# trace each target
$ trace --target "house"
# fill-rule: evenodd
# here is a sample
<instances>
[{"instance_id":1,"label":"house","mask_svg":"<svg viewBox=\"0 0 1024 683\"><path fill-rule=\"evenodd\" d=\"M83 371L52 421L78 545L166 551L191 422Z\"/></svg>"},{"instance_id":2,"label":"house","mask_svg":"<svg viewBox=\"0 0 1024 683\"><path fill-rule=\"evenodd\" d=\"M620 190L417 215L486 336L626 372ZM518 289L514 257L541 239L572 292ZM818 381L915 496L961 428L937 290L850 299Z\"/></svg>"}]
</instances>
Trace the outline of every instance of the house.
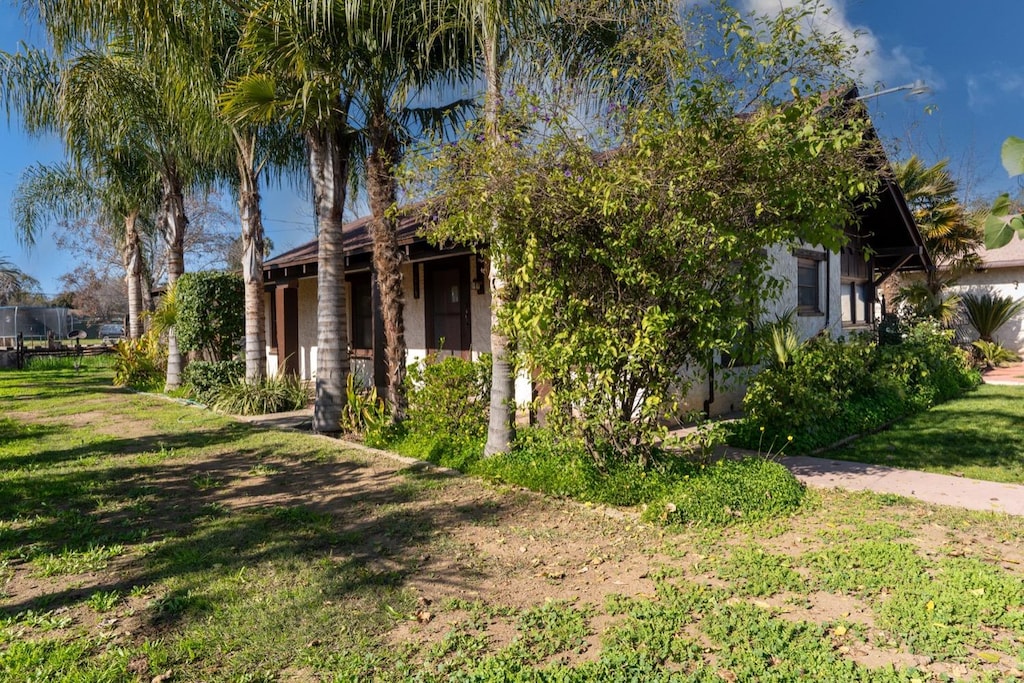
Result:
<instances>
[{"instance_id":1,"label":"house","mask_svg":"<svg viewBox=\"0 0 1024 683\"><path fill-rule=\"evenodd\" d=\"M415 217L400 218L397 228L399 246L407 256L402 268L406 343L409 363L436 351L472 359L490 351L490 299L486 263L466 247L433 247L418 232L420 225ZM315 240L266 261L264 267L269 373L281 369L307 380L315 379L317 332L317 244ZM372 246L368 230L372 218L364 217L344 225L347 316L353 374L365 385L385 386L384 339L378 296L371 270ZM524 379L516 383L516 402L530 402L531 384Z\"/></svg>"},{"instance_id":2,"label":"house","mask_svg":"<svg viewBox=\"0 0 1024 683\"><path fill-rule=\"evenodd\" d=\"M885 165L874 200L863 203L856 229L848 233L848 242L837 254L815 244L789 250L777 245L768 249L772 262L770 275L785 284L781 296L768 305L768 320L794 310L796 331L801 342L823 332L836 339L854 333L872 330L877 322L879 290L894 274L928 270L935 268L901 190ZM730 413L739 409L750 377L760 368L729 363L726 368L719 364L709 372L690 372L686 377L692 382L690 390L681 401L680 414L686 414L698 410L712 416Z\"/></svg>"},{"instance_id":3,"label":"house","mask_svg":"<svg viewBox=\"0 0 1024 683\"><path fill-rule=\"evenodd\" d=\"M969 292L980 294L987 292L1017 299L1024 298L1024 241L1016 234L1007 245L996 249L982 249L978 253L982 263L975 270L959 276L955 284L949 287L949 291L962 294ZM994 340L1006 348L1019 353L1024 353L1024 313L1020 313L995 333ZM978 334L972 330L975 339Z\"/></svg>"},{"instance_id":4,"label":"house","mask_svg":"<svg viewBox=\"0 0 1024 683\"><path fill-rule=\"evenodd\" d=\"M809 244L793 250L771 247L772 275L787 284L781 296L770 307L777 315L795 308L799 335L802 340L826 331L835 337L870 328L876 321L876 289L895 273L933 268L924 243L901 191L885 167L876 197L863 205L858 225L840 254ZM403 269L406 339L409 363L436 351L472 358L489 351L490 292L485 261L466 247L433 247L418 233L419 225L414 217L405 217L397 224L398 242L407 257ZM283 369L304 379L316 378L317 242L313 241L264 262L267 308L269 372ZM370 217L345 224L346 296L353 371L365 385L385 385L384 338L371 264ZM712 415L730 412L740 406L747 379L757 368L734 368L682 374L692 381L690 392L682 400L682 413L700 409ZM516 383L516 402L523 405L531 399L532 386L523 376Z\"/></svg>"}]
</instances>

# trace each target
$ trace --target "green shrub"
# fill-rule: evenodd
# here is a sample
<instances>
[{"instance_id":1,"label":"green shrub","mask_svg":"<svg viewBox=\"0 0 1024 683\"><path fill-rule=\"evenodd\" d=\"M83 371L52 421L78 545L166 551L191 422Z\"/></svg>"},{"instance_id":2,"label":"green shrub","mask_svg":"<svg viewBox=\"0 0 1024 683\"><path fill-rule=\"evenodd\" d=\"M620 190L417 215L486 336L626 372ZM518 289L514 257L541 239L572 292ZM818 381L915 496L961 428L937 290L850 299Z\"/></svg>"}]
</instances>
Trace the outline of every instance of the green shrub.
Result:
<instances>
[{"instance_id":1,"label":"green shrub","mask_svg":"<svg viewBox=\"0 0 1024 683\"><path fill-rule=\"evenodd\" d=\"M244 375L245 367L245 360L202 361L197 360L188 364L182 373L182 383L194 398L204 403L210 403L215 397L216 392L222 387L231 383L240 381Z\"/></svg>"},{"instance_id":2,"label":"green shrub","mask_svg":"<svg viewBox=\"0 0 1024 683\"><path fill-rule=\"evenodd\" d=\"M732 444L753 448L764 448L785 443L790 435L794 438L789 452L803 452L830 445L847 436L881 428L889 422L958 396L965 390L977 385L980 376L971 368L966 353L951 343L951 334L932 321L923 321L901 333L901 342L881 345L862 337L846 341L835 341L825 337L813 338L797 352L788 366L765 369L751 382L744 400L745 418L733 427L730 439Z\"/></svg>"},{"instance_id":3,"label":"green shrub","mask_svg":"<svg viewBox=\"0 0 1024 683\"><path fill-rule=\"evenodd\" d=\"M982 366L989 369L1011 363L1020 361L1020 355L996 342L991 342L980 339L972 342L976 356Z\"/></svg>"},{"instance_id":4,"label":"green shrub","mask_svg":"<svg viewBox=\"0 0 1024 683\"><path fill-rule=\"evenodd\" d=\"M205 271L181 275L175 286L176 312L174 325L179 348L184 352L195 352L210 360L228 360L238 355L238 340L244 336L244 287L241 277L235 274Z\"/></svg>"},{"instance_id":5,"label":"green shrub","mask_svg":"<svg viewBox=\"0 0 1024 683\"><path fill-rule=\"evenodd\" d=\"M478 461L471 471L485 478L521 486L552 495L564 496L583 501L620 506L635 506L658 499L676 482L694 474L698 469L692 462L667 451L654 451L651 464L646 469L634 461L606 457L601 467L580 439L566 439L548 427L533 427L518 429L515 443L509 453Z\"/></svg>"},{"instance_id":6,"label":"green shrub","mask_svg":"<svg viewBox=\"0 0 1024 683\"><path fill-rule=\"evenodd\" d=\"M279 375L262 379L259 383L252 384L242 381L234 381L221 387L214 392L213 407L227 413L241 415L256 415L297 410L307 407L309 400L309 394L305 383L295 375Z\"/></svg>"},{"instance_id":7,"label":"green shrub","mask_svg":"<svg viewBox=\"0 0 1024 683\"><path fill-rule=\"evenodd\" d=\"M155 333L151 332L137 339L122 339L115 345L114 374L114 385L119 386L126 386L145 391L160 390L163 385L166 369L166 352Z\"/></svg>"},{"instance_id":8,"label":"green shrub","mask_svg":"<svg viewBox=\"0 0 1024 683\"><path fill-rule=\"evenodd\" d=\"M486 436L490 390L490 355L484 355L475 362L452 356L440 359L435 353L411 365L407 374L407 394L409 404L405 426L408 432L416 435L421 442L426 438L449 442L455 450L462 451L464 446L475 445L481 447Z\"/></svg>"},{"instance_id":9,"label":"green shrub","mask_svg":"<svg viewBox=\"0 0 1024 683\"><path fill-rule=\"evenodd\" d=\"M648 508L644 515L645 519L668 524L685 524L728 525L741 520L752 521L790 513L800 507L806 488L782 465L760 458L750 458L742 461L721 460L711 465L699 468L695 474L674 484L662 498Z\"/></svg>"}]
</instances>

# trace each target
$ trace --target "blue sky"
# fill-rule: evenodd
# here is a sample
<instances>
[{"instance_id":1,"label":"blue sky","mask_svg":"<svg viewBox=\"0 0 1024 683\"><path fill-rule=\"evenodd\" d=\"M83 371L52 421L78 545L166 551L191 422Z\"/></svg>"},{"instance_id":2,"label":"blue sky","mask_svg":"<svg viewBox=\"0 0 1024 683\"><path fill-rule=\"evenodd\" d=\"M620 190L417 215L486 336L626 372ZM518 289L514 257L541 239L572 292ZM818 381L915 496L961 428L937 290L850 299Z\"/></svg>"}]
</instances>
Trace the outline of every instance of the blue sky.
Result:
<instances>
[{"instance_id":1,"label":"blue sky","mask_svg":"<svg viewBox=\"0 0 1024 683\"><path fill-rule=\"evenodd\" d=\"M823 0L824 11L814 20L823 27L842 32L862 50L856 64L861 73L858 83L863 92L924 79L933 90L928 95L906 98L901 92L869 100L872 116L892 158L903 158L914 152L930 161L949 157L952 170L963 178L971 196L984 196L1017 189L1016 181L1008 179L999 162L1001 140L1012 134L1024 136L1024 53L1020 49L1020 37L1024 22L1024 2L1018 0ZM41 281L44 291L53 295L58 290L57 277L75 267L75 255L57 252L49 235L42 235L34 249L28 250L18 245L10 219L9 202L21 171L34 162L53 162L62 159L60 144L53 140L28 139L20 131L16 120L9 125L0 121L0 256L4 256ZM314 222L308 197L287 189L265 191L266 227L278 253L314 237ZM39 28L27 25L10 4L0 5L0 50L16 51L19 39L40 45L44 38ZM796 0L732 0L740 8L772 13Z\"/></svg>"}]
</instances>

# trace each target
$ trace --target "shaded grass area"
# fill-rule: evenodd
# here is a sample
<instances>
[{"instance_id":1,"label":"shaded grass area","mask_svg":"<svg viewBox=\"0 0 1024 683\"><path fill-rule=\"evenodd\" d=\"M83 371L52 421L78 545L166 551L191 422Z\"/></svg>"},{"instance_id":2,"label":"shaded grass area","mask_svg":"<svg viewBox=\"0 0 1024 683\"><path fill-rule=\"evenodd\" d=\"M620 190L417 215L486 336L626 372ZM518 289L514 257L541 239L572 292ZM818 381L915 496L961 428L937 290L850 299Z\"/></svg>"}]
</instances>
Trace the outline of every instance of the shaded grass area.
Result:
<instances>
[{"instance_id":1,"label":"shaded grass area","mask_svg":"<svg viewBox=\"0 0 1024 683\"><path fill-rule=\"evenodd\" d=\"M899 422L885 431L867 436L828 454L834 458L874 464L878 464L1000 482L1024 484L1024 387L983 385L970 393Z\"/></svg>"},{"instance_id":2,"label":"shaded grass area","mask_svg":"<svg viewBox=\"0 0 1024 683\"><path fill-rule=\"evenodd\" d=\"M529 565L515 573L480 547L452 541L451 531L468 525L495 528L526 543L547 534L503 517L506 498L480 487L454 504L450 499L455 478L426 470L384 466L337 443L296 433L262 431L192 407L110 390L107 371L0 373L0 681L147 681L170 670L175 681L749 681L938 681L947 675L999 681L1024 670L1024 577L1021 572L1024 520L925 507L891 496L811 492L794 516L738 523L726 530L689 526L666 536L654 530L640 531L639 547L565 571ZM623 593L608 570L608 595L581 597L573 576L589 577L615 563L648 562L638 589ZM515 592L497 597L482 589L484 580L546 586L536 601L510 604ZM410 584L418 577L445 586L446 597L426 607ZM556 524L570 541L586 518ZM460 565L428 562L457 552L466 556ZM848 605L839 611L818 608L832 602Z\"/></svg>"}]
</instances>

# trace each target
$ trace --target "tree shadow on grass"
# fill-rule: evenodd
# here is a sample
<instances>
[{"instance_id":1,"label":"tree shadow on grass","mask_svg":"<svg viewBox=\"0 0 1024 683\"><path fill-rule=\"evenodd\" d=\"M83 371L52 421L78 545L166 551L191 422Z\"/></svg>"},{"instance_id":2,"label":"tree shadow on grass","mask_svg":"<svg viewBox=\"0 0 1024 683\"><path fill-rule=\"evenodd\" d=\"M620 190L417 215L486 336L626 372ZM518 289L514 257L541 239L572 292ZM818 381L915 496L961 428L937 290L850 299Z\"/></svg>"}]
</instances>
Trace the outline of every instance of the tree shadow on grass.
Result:
<instances>
[{"instance_id":1,"label":"tree shadow on grass","mask_svg":"<svg viewBox=\"0 0 1024 683\"><path fill-rule=\"evenodd\" d=\"M432 501L433 475L401 476L353 462L275 461L273 475L251 474L253 465L278 454L272 444L267 447L194 463L176 462L108 468L100 478L92 471L58 473L20 493L23 501L61 501L63 513L39 518L23 529L0 529L0 558L28 548L27 562L40 555L80 552L96 546L122 542L127 548L125 557L113 561L109 571L77 575L40 592L0 606L0 611L11 614L27 609L51 609L73 605L97 591L128 593L133 587L171 580L172 590L152 603L144 616L151 627L160 630L218 607L217 595L207 591L209 585L237 573L273 562L316 561L323 591L341 596L381 587L398 588L427 561L420 550L450 526L500 517L504 511L490 501L455 506ZM443 563L430 569L433 581L456 588L465 584L472 576ZM108 501L102 509L89 503L95 500Z\"/></svg>"},{"instance_id":2,"label":"tree shadow on grass","mask_svg":"<svg viewBox=\"0 0 1024 683\"><path fill-rule=\"evenodd\" d=\"M126 437L105 436L101 435L82 444L43 449L29 455L14 455L0 458L0 469L51 467L71 463L89 457L116 458L133 457L145 453L204 448L221 444L228 444L252 433L248 425L232 422L216 428L177 433L163 433L154 435ZM49 435L63 430L69 433L75 428L70 425L56 424L53 431L46 431L43 435ZM6 514L5 501L0 501L0 515Z\"/></svg>"}]
</instances>

